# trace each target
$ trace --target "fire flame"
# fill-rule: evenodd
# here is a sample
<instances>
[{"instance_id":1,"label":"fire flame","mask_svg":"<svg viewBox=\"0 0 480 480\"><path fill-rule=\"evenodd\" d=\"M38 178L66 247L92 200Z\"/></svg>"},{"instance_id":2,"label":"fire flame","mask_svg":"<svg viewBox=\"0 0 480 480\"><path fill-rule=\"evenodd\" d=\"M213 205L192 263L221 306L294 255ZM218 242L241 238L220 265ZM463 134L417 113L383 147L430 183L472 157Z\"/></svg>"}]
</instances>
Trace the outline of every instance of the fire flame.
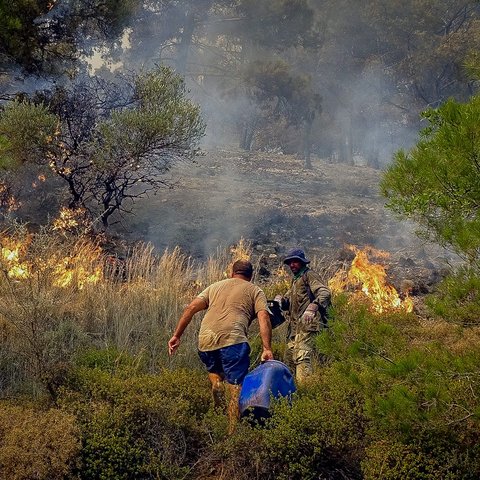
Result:
<instances>
[{"instance_id":1,"label":"fire flame","mask_svg":"<svg viewBox=\"0 0 480 480\"><path fill-rule=\"evenodd\" d=\"M251 248L250 244L246 241L242 237L237 244L230 247L231 260L223 274L225 278L229 277L231 275L233 264L238 260L250 260L251 254Z\"/></svg>"},{"instance_id":2,"label":"fire flame","mask_svg":"<svg viewBox=\"0 0 480 480\"><path fill-rule=\"evenodd\" d=\"M37 180L42 183L44 183L46 180L46 176L44 174L40 174L37 176ZM37 188L38 184L37 181L33 181L32 183L32 187L35 188Z\"/></svg>"},{"instance_id":3,"label":"fire flame","mask_svg":"<svg viewBox=\"0 0 480 480\"><path fill-rule=\"evenodd\" d=\"M96 285L103 277L103 266L99 263L102 256L102 250L97 246L88 243L79 247L70 255L61 257L53 256L47 261L47 265L53 270L53 285L59 287L65 288L71 285L77 285L78 289L83 289L87 285Z\"/></svg>"},{"instance_id":4,"label":"fire flame","mask_svg":"<svg viewBox=\"0 0 480 480\"><path fill-rule=\"evenodd\" d=\"M70 250L68 254L53 252L45 258L35 258L28 261L30 237L24 242L12 238L4 234L0 238L1 249L0 262L9 278L20 281L26 279L31 278L34 273L38 272L45 275L55 287L66 288L72 286L82 289L89 285L96 285L103 277L103 253L100 247L87 240L77 242Z\"/></svg>"},{"instance_id":5,"label":"fire flame","mask_svg":"<svg viewBox=\"0 0 480 480\"><path fill-rule=\"evenodd\" d=\"M73 229L79 226L83 222L83 218L85 211L84 209L78 209L74 210L66 208L62 208L59 213L59 217L53 221L52 228L57 231L68 231Z\"/></svg>"},{"instance_id":6,"label":"fire flame","mask_svg":"<svg viewBox=\"0 0 480 480\"><path fill-rule=\"evenodd\" d=\"M372 310L378 313L390 311L400 311L413 312L413 302L411 299L406 291L403 301L394 287L387 282L387 274L384 266L380 264L370 262L368 256L372 255L378 258L388 258L389 254L383 251L377 250L371 247L365 247L362 251L354 246L346 246L356 254L348 271L342 270L338 271L335 275L329 282L329 286L332 291L337 293L348 290L354 290L353 298L367 297L370 301L372 306Z\"/></svg>"},{"instance_id":7,"label":"fire flame","mask_svg":"<svg viewBox=\"0 0 480 480\"><path fill-rule=\"evenodd\" d=\"M1 254L0 258L6 269L9 278L24 279L30 277L30 267L28 263L20 259L22 258L27 245L7 237L1 238Z\"/></svg>"}]
</instances>

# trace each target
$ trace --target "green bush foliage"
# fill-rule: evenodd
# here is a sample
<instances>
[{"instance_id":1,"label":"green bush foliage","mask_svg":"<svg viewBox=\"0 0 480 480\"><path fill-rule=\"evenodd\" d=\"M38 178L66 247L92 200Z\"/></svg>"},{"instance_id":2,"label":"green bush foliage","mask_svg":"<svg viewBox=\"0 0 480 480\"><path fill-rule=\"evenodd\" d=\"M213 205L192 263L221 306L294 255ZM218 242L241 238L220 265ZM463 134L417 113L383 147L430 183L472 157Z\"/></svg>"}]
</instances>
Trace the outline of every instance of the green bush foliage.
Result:
<instances>
[{"instance_id":1,"label":"green bush foliage","mask_svg":"<svg viewBox=\"0 0 480 480\"><path fill-rule=\"evenodd\" d=\"M466 269L462 269L458 273L450 275L441 282L436 288L436 293L430 296L426 299L426 303L432 313L435 317L444 319L450 322L466 326L480 326L480 277L478 272Z\"/></svg>"},{"instance_id":2,"label":"green bush foliage","mask_svg":"<svg viewBox=\"0 0 480 480\"><path fill-rule=\"evenodd\" d=\"M473 472L478 475L478 450L475 439L480 431L478 399L480 388L478 373L480 369L480 347L476 344L460 352L452 352L440 337L433 340L424 331L430 327L421 323L415 315L399 314L378 316L359 306L344 305L340 299L330 334L318 338L319 345L333 357L332 365L325 371L326 375L335 375L331 382L338 382L338 376L342 376L361 397L368 456L361 464L367 478L473 478ZM375 476L373 463L378 462L380 456L385 464L385 476ZM392 453L396 448L405 453L398 465L387 467L396 456ZM379 442L392 442L391 450L374 447ZM337 396L340 389L335 388L333 392ZM463 463L457 459L468 459Z\"/></svg>"},{"instance_id":3,"label":"green bush foliage","mask_svg":"<svg viewBox=\"0 0 480 480\"><path fill-rule=\"evenodd\" d=\"M384 479L389 480L405 479L412 480L435 480L440 478L450 480L456 479L471 480L478 478L479 460L478 447L472 447L472 454L459 454L458 449L452 449L448 442L442 445L414 444L403 444L393 439L384 439L373 443L367 448L365 458L362 462L363 479L368 480Z\"/></svg>"},{"instance_id":4,"label":"green bush foliage","mask_svg":"<svg viewBox=\"0 0 480 480\"><path fill-rule=\"evenodd\" d=\"M365 419L361 407L362 403L354 390L345 381L335 385L322 381L323 375L314 379L311 384L294 395L291 404L284 399L274 402L271 419L267 420L266 427L252 426L249 421L241 422L233 436L226 437L221 435L216 436L210 454L201 459L195 473L201 478L204 472L213 471L216 478L253 479L267 478L276 479L297 479L336 478L331 476L345 474L347 478L359 478L359 460L363 444ZM218 420L210 417L205 417L211 431ZM342 391L336 397L334 391Z\"/></svg>"},{"instance_id":5,"label":"green bush foliage","mask_svg":"<svg viewBox=\"0 0 480 480\"><path fill-rule=\"evenodd\" d=\"M436 109L427 109L422 116L430 123L421 133L420 142L409 152L400 151L395 156L394 163L385 171L381 184L382 193L388 200L387 206L403 217L416 221L422 228L424 234L441 244L449 246L478 268L480 260L480 215L479 211L480 189L478 180L480 172L478 157L480 149L480 96L473 96L467 103L459 103L451 99Z\"/></svg>"},{"instance_id":6,"label":"green bush foliage","mask_svg":"<svg viewBox=\"0 0 480 480\"><path fill-rule=\"evenodd\" d=\"M72 373L58 401L64 409L77 417L83 445L79 459L78 477L88 479L178 478L184 478L203 450L207 439L201 420L210 407L210 391L206 374L189 370L165 370L155 376L135 372L136 359L127 359L125 354L116 357L110 349L105 355L89 353L82 358L78 366Z\"/></svg>"}]
</instances>

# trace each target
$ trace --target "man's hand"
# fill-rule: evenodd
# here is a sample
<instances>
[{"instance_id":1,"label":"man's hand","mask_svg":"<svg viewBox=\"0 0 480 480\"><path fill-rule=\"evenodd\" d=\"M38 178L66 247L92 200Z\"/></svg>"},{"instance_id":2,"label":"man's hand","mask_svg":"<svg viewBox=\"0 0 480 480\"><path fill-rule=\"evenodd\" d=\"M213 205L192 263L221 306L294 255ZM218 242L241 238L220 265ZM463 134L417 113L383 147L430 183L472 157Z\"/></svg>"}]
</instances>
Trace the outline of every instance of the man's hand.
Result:
<instances>
[{"instance_id":1,"label":"man's hand","mask_svg":"<svg viewBox=\"0 0 480 480\"><path fill-rule=\"evenodd\" d=\"M305 311L302 316L302 322L306 325L310 325L313 321L318 310L318 305L314 303L310 303Z\"/></svg>"},{"instance_id":2,"label":"man's hand","mask_svg":"<svg viewBox=\"0 0 480 480\"><path fill-rule=\"evenodd\" d=\"M179 337L174 335L175 336L172 336L168 343L168 351L170 356L172 356L175 352L180 344L180 339Z\"/></svg>"},{"instance_id":3,"label":"man's hand","mask_svg":"<svg viewBox=\"0 0 480 480\"><path fill-rule=\"evenodd\" d=\"M263 351L261 357L261 361L273 360L273 354L272 350L268 349L263 349Z\"/></svg>"},{"instance_id":4,"label":"man's hand","mask_svg":"<svg viewBox=\"0 0 480 480\"><path fill-rule=\"evenodd\" d=\"M279 294L274 297L274 301L280 304L281 307L283 299L282 295Z\"/></svg>"},{"instance_id":5,"label":"man's hand","mask_svg":"<svg viewBox=\"0 0 480 480\"><path fill-rule=\"evenodd\" d=\"M207 308L208 306L205 300L197 296L184 310L179 320L176 328L173 335L168 343L168 350L170 356L174 354L178 347L180 343L180 337L182 336L185 329L189 324L192 319L193 315L198 312Z\"/></svg>"},{"instance_id":6,"label":"man's hand","mask_svg":"<svg viewBox=\"0 0 480 480\"><path fill-rule=\"evenodd\" d=\"M289 309L289 302L288 298L279 294L274 297L274 301L278 303L280 306L281 310L285 311Z\"/></svg>"}]
</instances>

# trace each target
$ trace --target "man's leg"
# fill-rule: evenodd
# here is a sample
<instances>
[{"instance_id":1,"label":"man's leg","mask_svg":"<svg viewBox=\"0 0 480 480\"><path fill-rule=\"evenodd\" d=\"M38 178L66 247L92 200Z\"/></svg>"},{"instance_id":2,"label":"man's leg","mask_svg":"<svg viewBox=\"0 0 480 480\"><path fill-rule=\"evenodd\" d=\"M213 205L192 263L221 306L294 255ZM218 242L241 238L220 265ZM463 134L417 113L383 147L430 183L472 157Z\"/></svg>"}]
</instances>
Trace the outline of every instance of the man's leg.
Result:
<instances>
[{"instance_id":1,"label":"man's leg","mask_svg":"<svg viewBox=\"0 0 480 480\"><path fill-rule=\"evenodd\" d=\"M231 434L235 431L235 429L240 417L239 406L239 398L241 389L241 385L236 385L228 383L226 383L229 394L228 413L229 424L228 433Z\"/></svg>"},{"instance_id":2,"label":"man's leg","mask_svg":"<svg viewBox=\"0 0 480 480\"><path fill-rule=\"evenodd\" d=\"M233 433L235 429L240 416L239 409L239 398L242 384L244 379L248 372L250 361L249 357L250 351L250 346L245 342L222 348L221 351L222 364L229 396L228 410L229 422L229 433Z\"/></svg>"},{"instance_id":3,"label":"man's leg","mask_svg":"<svg viewBox=\"0 0 480 480\"><path fill-rule=\"evenodd\" d=\"M225 388L223 382L225 375L224 375L221 363L220 350L215 350L206 352L200 351L198 352L201 360L207 369L209 378L212 388L212 395L215 408L219 408L224 412L226 411Z\"/></svg>"},{"instance_id":4,"label":"man's leg","mask_svg":"<svg viewBox=\"0 0 480 480\"><path fill-rule=\"evenodd\" d=\"M225 387L223 380L223 375L215 373L209 373L208 376L212 386L212 394L215 408L219 409L222 411L226 411Z\"/></svg>"},{"instance_id":5,"label":"man's leg","mask_svg":"<svg viewBox=\"0 0 480 480\"><path fill-rule=\"evenodd\" d=\"M289 337L291 338L287 338L286 348L284 354L284 362L291 371L294 376L295 376L296 372L296 366L294 360L295 341L295 337Z\"/></svg>"},{"instance_id":6,"label":"man's leg","mask_svg":"<svg viewBox=\"0 0 480 480\"><path fill-rule=\"evenodd\" d=\"M295 376L296 380L299 384L304 382L313 372L312 362L314 338L317 332L301 332L296 335L293 350L293 358L295 365Z\"/></svg>"}]
</instances>

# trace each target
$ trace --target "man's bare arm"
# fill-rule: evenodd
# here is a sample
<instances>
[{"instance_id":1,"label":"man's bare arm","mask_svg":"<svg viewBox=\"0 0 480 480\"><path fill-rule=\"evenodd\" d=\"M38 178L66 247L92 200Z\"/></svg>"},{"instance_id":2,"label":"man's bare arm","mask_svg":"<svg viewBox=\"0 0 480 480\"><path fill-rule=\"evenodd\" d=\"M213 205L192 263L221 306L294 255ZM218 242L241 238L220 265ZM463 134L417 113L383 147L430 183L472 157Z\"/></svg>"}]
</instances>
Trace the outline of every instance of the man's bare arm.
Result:
<instances>
[{"instance_id":1,"label":"man's bare arm","mask_svg":"<svg viewBox=\"0 0 480 480\"><path fill-rule=\"evenodd\" d=\"M260 334L262 342L263 350L261 359L262 361L269 360L273 360L273 354L271 344L272 333L272 329L269 315L266 310L260 310L257 315L259 323Z\"/></svg>"},{"instance_id":2,"label":"man's bare arm","mask_svg":"<svg viewBox=\"0 0 480 480\"><path fill-rule=\"evenodd\" d=\"M178 322L175 330L171 338L168 343L169 355L173 355L177 349L180 344L180 339L195 314L207 308L207 303L202 298L196 297L185 309L182 314Z\"/></svg>"}]
</instances>

